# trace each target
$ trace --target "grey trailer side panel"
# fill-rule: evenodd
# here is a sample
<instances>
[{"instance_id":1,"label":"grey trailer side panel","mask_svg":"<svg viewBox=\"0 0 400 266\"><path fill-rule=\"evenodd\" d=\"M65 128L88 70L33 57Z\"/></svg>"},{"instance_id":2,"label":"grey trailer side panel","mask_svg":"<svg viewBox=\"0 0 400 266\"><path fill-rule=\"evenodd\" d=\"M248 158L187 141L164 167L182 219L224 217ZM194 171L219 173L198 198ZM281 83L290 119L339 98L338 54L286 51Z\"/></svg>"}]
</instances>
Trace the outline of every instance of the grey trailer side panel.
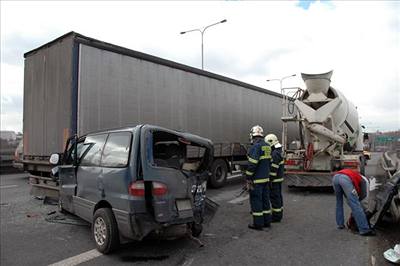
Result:
<instances>
[{"instance_id":1,"label":"grey trailer side panel","mask_svg":"<svg viewBox=\"0 0 400 266\"><path fill-rule=\"evenodd\" d=\"M253 90L234 84L194 73L121 54L92 47L84 44L80 44L79 109L78 134L82 135L89 132L108 128L147 123L178 130L191 132L211 139L215 142L248 142L249 129L256 124L261 125L267 132L281 133L281 97Z\"/></svg>"},{"instance_id":2,"label":"grey trailer side panel","mask_svg":"<svg viewBox=\"0 0 400 266\"><path fill-rule=\"evenodd\" d=\"M24 136L24 155L29 156L47 156L55 152L62 152L66 139L71 133L71 103L72 57L72 50L73 38L71 36L60 40L55 44L36 51L28 55L25 60L24 87L24 108L23 112L24 120L23 126Z\"/></svg>"}]
</instances>

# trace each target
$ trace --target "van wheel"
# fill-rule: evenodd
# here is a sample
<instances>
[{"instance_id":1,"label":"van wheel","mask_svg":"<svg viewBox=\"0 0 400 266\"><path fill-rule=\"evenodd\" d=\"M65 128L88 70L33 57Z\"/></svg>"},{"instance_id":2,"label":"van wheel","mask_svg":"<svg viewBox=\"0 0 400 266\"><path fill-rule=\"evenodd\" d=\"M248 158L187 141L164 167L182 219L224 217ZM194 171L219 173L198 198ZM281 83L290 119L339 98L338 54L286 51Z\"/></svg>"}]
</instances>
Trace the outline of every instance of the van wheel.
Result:
<instances>
[{"instance_id":1,"label":"van wheel","mask_svg":"<svg viewBox=\"0 0 400 266\"><path fill-rule=\"evenodd\" d=\"M111 252L116 249L119 245L119 236L117 224L115 218L111 209L107 208L101 208L96 211L93 218L92 228L92 232L96 245L97 249L102 253L106 254Z\"/></svg>"},{"instance_id":2,"label":"van wheel","mask_svg":"<svg viewBox=\"0 0 400 266\"><path fill-rule=\"evenodd\" d=\"M228 171L228 169L227 165L225 161L221 159L218 159L214 161L212 165L211 172L210 183L211 187L215 188L219 188L225 185L226 180Z\"/></svg>"}]
</instances>

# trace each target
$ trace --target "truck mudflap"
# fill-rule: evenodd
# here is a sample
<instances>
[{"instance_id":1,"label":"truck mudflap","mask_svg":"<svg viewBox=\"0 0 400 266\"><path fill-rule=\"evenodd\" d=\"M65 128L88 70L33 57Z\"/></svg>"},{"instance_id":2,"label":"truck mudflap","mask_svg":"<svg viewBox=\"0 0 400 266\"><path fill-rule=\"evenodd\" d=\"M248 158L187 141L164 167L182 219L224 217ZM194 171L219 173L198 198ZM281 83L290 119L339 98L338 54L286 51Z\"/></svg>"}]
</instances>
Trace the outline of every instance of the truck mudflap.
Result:
<instances>
[{"instance_id":1,"label":"truck mudflap","mask_svg":"<svg viewBox=\"0 0 400 266\"><path fill-rule=\"evenodd\" d=\"M288 187L291 188L325 188L332 187L332 174L330 173L309 173L311 172L305 173L298 172L294 173L285 173L285 181Z\"/></svg>"},{"instance_id":2,"label":"truck mudflap","mask_svg":"<svg viewBox=\"0 0 400 266\"><path fill-rule=\"evenodd\" d=\"M205 207L203 215L203 223L208 224L213 218L216 213L218 208L219 208L219 204L206 197L205 200Z\"/></svg>"}]
</instances>

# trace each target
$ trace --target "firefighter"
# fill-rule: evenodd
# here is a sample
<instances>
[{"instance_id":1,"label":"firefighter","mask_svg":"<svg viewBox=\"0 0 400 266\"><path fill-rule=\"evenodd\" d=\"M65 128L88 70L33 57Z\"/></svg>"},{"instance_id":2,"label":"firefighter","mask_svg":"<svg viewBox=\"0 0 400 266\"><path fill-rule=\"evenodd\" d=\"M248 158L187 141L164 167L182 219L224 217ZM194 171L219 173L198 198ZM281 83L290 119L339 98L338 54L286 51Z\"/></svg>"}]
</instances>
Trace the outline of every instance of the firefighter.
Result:
<instances>
[{"instance_id":1,"label":"firefighter","mask_svg":"<svg viewBox=\"0 0 400 266\"><path fill-rule=\"evenodd\" d=\"M265 138L265 142L271 146L271 154L272 160L271 158L270 177L270 197L272 208L272 222L280 222L283 216L283 205L282 190L282 186L284 171L284 162L282 152L282 146L279 141L276 135L272 134L268 134Z\"/></svg>"},{"instance_id":2,"label":"firefighter","mask_svg":"<svg viewBox=\"0 0 400 266\"><path fill-rule=\"evenodd\" d=\"M269 175L271 152L271 147L265 143L263 136L263 128L257 125L251 128L250 137L252 144L248 152L248 166L246 172L246 180L249 191L250 197L251 212L253 217L253 222L248 227L255 230L263 230L263 227L270 227L271 219L271 214L269 194Z\"/></svg>"}]
</instances>

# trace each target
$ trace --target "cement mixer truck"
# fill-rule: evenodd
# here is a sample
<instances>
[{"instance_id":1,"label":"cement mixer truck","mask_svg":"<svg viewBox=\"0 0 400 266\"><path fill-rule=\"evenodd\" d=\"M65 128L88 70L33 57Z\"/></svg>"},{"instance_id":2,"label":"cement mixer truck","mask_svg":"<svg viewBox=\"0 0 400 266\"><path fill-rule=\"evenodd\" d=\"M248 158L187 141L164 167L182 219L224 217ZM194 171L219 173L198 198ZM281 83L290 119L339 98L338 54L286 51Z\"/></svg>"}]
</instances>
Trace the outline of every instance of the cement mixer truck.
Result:
<instances>
[{"instance_id":1,"label":"cement mixer truck","mask_svg":"<svg viewBox=\"0 0 400 266\"><path fill-rule=\"evenodd\" d=\"M345 168L355 169L363 173L365 165L363 153L363 136L362 129L359 123L358 114L355 106L349 101L344 96L340 91L330 86L333 71L321 74L301 74L306 86L305 90L298 88L294 91L283 89L283 136L282 141L285 153L285 166L287 183L289 187L322 187L331 186L331 179L333 172ZM287 123L297 123L299 132L297 140L287 144Z\"/></svg>"}]
</instances>

